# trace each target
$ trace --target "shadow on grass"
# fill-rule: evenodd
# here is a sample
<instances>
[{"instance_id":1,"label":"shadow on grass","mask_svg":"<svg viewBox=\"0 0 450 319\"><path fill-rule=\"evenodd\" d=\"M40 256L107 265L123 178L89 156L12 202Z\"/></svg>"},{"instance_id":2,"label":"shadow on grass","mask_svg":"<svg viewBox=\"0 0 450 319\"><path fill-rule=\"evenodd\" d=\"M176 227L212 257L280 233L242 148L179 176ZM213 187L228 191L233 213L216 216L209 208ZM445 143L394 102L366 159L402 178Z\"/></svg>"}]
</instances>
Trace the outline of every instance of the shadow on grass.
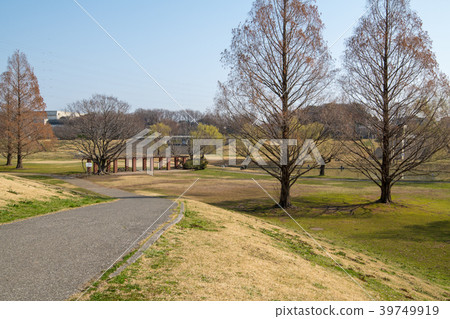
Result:
<instances>
[{"instance_id":1,"label":"shadow on grass","mask_svg":"<svg viewBox=\"0 0 450 319\"><path fill-rule=\"evenodd\" d=\"M373 216L372 209L379 203L364 201L366 202L354 203L336 203L324 201L325 202L320 203L315 199L302 198L292 200L294 206L285 210L294 218L299 217L348 217L367 218ZM222 208L229 209L254 216L259 217L279 217L286 216L286 213L277 205L272 200L259 199L255 200L249 200L244 203L241 201L225 201L212 203L215 205Z\"/></svg>"},{"instance_id":2,"label":"shadow on grass","mask_svg":"<svg viewBox=\"0 0 450 319\"><path fill-rule=\"evenodd\" d=\"M450 244L450 221L446 220L447 221L436 221L424 224L407 225L402 227L391 230L376 232L367 234L358 235L356 234L352 237L356 238L360 237L363 238L367 238L369 236L374 239L400 239L408 241L421 242L427 241L440 242Z\"/></svg>"}]
</instances>

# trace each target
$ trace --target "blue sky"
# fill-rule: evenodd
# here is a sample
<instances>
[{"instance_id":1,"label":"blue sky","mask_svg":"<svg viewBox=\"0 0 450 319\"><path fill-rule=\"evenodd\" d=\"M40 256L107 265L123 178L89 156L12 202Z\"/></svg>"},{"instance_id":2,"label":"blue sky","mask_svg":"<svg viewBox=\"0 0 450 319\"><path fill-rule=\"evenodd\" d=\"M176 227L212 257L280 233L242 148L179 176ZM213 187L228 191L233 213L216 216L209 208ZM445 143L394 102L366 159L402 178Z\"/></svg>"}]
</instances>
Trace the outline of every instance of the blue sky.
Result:
<instances>
[{"instance_id":1,"label":"blue sky","mask_svg":"<svg viewBox=\"0 0 450 319\"><path fill-rule=\"evenodd\" d=\"M70 103L97 93L114 95L128 102L134 108L165 108L177 110L178 106L71 0L0 0L0 71L5 70L8 57L18 48L26 54L38 78L47 109L63 109ZM164 1L148 0L78 0L110 33L129 52L155 77L180 104L187 108L202 110L212 107L218 81L225 81L227 73L220 62L220 53L229 46L231 39L231 30L246 18L253 0L168 0ZM365 10L366 0L316 0L326 27L324 36L331 48L333 56L338 63L344 49L343 41L351 34L352 28L338 41L339 37L358 19ZM450 18L450 0L412 0L411 5L420 15L433 41L434 51L443 71L450 76Z\"/></svg>"}]
</instances>

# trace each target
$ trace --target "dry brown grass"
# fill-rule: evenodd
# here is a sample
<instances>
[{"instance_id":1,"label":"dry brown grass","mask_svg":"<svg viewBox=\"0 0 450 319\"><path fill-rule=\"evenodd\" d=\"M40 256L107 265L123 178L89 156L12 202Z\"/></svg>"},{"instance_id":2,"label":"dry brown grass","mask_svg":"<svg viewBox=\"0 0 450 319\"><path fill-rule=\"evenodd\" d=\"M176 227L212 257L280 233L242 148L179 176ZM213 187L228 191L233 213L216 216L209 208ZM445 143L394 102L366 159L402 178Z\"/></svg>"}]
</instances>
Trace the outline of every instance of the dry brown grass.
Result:
<instances>
[{"instance_id":1,"label":"dry brown grass","mask_svg":"<svg viewBox=\"0 0 450 319\"><path fill-rule=\"evenodd\" d=\"M44 201L53 197L56 196L60 198L65 198L73 196L68 192L61 192L61 190L39 182L33 181L15 176L4 174L0 174L0 207L5 205L8 202L14 201L29 200L29 201L36 200Z\"/></svg>"},{"instance_id":2,"label":"dry brown grass","mask_svg":"<svg viewBox=\"0 0 450 319\"><path fill-rule=\"evenodd\" d=\"M190 201L186 204L191 209L198 212L212 222L223 227L218 232L209 232L192 230L174 229L169 236L168 240L180 235L179 246L173 252L173 258L183 260L172 272L173 277L178 279L180 291L185 293L176 299L186 300L291 300L323 300L332 299L361 300L366 298L363 292L354 288L354 283L337 274L331 273L325 269L313 265L307 261L274 245L272 239L254 228L261 227L266 229L269 225L254 219L213 207L199 202ZM143 270L150 265L151 259L141 261ZM317 284L333 289L326 289L316 288Z\"/></svg>"},{"instance_id":3,"label":"dry brown grass","mask_svg":"<svg viewBox=\"0 0 450 319\"><path fill-rule=\"evenodd\" d=\"M56 165L61 163L61 160L30 160L26 162L28 163L32 163L52 165ZM76 163L76 164L80 163L80 160L76 159L74 160L64 160L64 163L68 164L69 163Z\"/></svg>"},{"instance_id":4,"label":"dry brown grass","mask_svg":"<svg viewBox=\"0 0 450 319\"><path fill-rule=\"evenodd\" d=\"M221 209L198 201L189 200L186 202L188 210L198 212L198 217L213 226L213 231L208 231L199 227L187 227L176 226L169 230L154 247L150 248L140 260L114 279L101 283L97 289L85 295L83 299L104 300L271 300L368 300L368 295L345 274L329 267L321 266L284 247L273 238L262 232L264 230L274 231L312 246L315 254L324 255L323 251L305 235L274 226L260 219ZM386 299L386 293L391 294L393 299L434 299L433 295L442 295L442 289L430 285L417 278L397 270L393 271L390 266L361 254L320 241L320 243L346 268L364 274L364 278L354 279L376 299ZM372 279L380 283L378 290L367 284Z\"/></svg>"},{"instance_id":5,"label":"dry brown grass","mask_svg":"<svg viewBox=\"0 0 450 319\"><path fill-rule=\"evenodd\" d=\"M182 171L180 172L171 172L170 174L157 172L156 176L150 176L145 174L135 175L118 175L103 177L93 176L91 180L102 185L109 187L114 187L133 192L150 191L175 197L175 198L181 194L194 182L197 177L194 173ZM209 203L216 203L224 201L235 201L240 200L245 201L249 199L260 198L267 198L267 195L250 179L233 179L227 178L207 179L201 178L195 185L186 195L188 198ZM275 195L278 191L278 182L270 180L259 180L258 182L267 190ZM314 192L316 186L312 185L301 189L297 187L293 189L293 196L306 192Z\"/></svg>"}]
</instances>

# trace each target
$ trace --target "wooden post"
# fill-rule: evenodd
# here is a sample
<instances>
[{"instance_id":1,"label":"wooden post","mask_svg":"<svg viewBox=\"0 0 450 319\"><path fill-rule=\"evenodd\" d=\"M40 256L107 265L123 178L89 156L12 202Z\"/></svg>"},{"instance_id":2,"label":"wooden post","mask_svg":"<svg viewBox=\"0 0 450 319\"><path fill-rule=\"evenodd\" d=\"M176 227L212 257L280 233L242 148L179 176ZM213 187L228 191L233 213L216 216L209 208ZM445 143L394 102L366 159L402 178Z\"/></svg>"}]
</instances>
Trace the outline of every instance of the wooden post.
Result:
<instances>
[{"instance_id":1,"label":"wooden post","mask_svg":"<svg viewBox=\"0 0 450 319\"><path fill-rule=\"evenodd\" d=\"M142 170L145 171L147 170L147 159L145 156L142 160Z\"/></svg>"},{"instance_id":2,"label":"wooden post","mask_svg":"<svg viewBox=\"0 0 450 319\"><path fill-rule=\"evenodd\" d=\"M117 173L118 171L118 161L116 158L113 162L113 173Z\"/></svg>"},{"instance_id":3,"label":"wooden post","mask_svg":"<svg viewBox=\"0 0 450 319\"><path fill-rule=\"evenodd\" d=\"M179 162L178 157L174 157L174 168L177 169L178 167Z\"/></svg>"},{"instance_id":4,"label":"wooden post","mask_svg":"<svg viewBox=\"0 0 450 319\"><path fill-rule=\"evenodd\" d=\"M171 168L171 157L168 157L167 159L167 163L166 170L170 170Z\"/></svg>"},{"instance_id":5,"label":"wooden post","mask_svg":"<svg viewBox=\"0 0 450 319\"><path fill-rule=\"evenodd\" d=\"M92 170L91 167L87 167L87 174L91 174ZM88 158L87 163L91 163L93 162L89 159Z\"/></svg>"},{"instance_id":6,"label":"wooden post","mask_svg":"<svg viewBox=\"0 0 450 319\"><path fill-rule=\"evenodd\" d=\"M136 157L133 157L132 160L132 172L136 172L137 170L136 161Z\"/></svg>"}]
</instances>

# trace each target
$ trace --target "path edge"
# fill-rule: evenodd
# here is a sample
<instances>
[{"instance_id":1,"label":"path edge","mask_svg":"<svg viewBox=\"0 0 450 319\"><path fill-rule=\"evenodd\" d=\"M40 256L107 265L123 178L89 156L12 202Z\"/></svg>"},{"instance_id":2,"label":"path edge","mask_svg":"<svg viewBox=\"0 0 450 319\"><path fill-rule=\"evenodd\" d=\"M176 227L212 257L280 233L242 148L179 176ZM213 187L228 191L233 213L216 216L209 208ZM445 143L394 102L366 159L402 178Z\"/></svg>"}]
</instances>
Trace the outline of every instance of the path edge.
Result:
<instances>
[{"instance_id":1,"label":"path edge","mask_svg":"<svg viewBox=\"0 0 450 319\"><path fill-rule=\"evenodd\" d=\"M180 207L178 215L168 223L165 225L155 233L151 234L140 248L122 265L119 268L109 275L109 278L113 278L117 276L129 266L133 264L143 255L145 251L153 245L161 236L173 226L180 222L184 216L185 207L184 206L184 202L180 201Z\"/></svg>"}]
</instances>

